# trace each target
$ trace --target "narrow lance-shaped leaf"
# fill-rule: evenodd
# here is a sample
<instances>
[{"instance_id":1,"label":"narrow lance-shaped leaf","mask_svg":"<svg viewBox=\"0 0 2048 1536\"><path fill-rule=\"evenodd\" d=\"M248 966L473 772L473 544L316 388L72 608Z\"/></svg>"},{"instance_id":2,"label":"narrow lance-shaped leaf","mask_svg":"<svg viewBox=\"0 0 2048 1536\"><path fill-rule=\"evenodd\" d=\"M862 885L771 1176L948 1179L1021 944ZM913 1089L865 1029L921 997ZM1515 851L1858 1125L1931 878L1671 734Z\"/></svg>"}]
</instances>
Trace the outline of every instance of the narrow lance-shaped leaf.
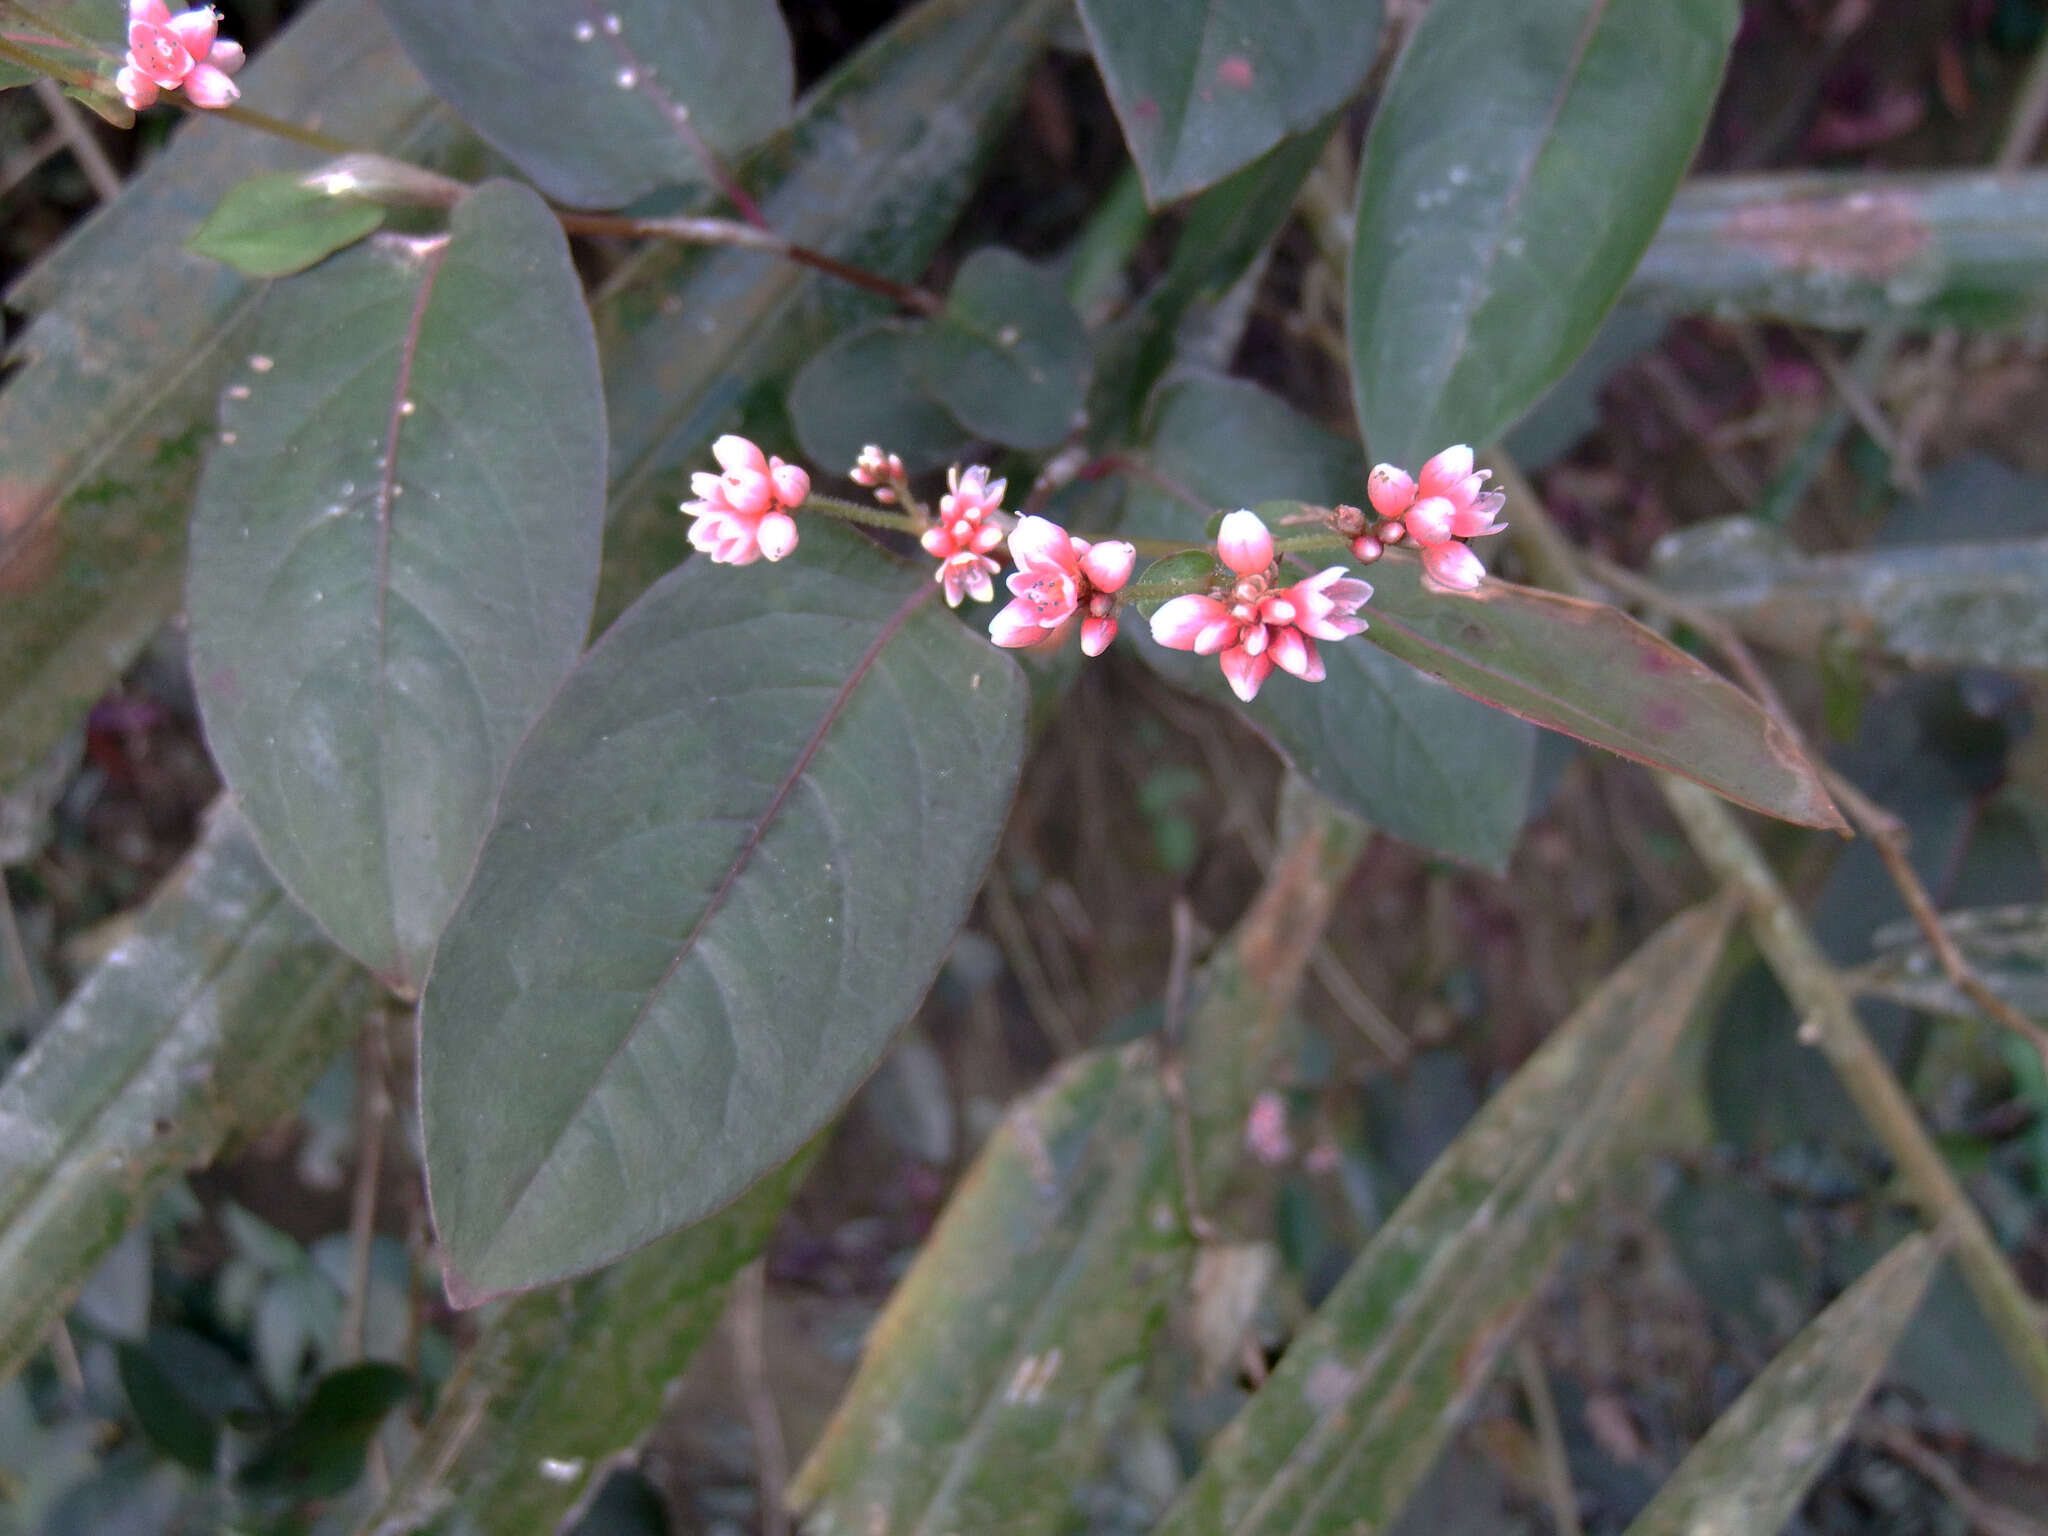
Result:
<instances>
[{"instance_id":1,"label":"narrow lance-shaped leaf","mask_svg":"<svg viewBox=\"0 0 2048 1536\"><path fill-rule=\"evenodd\" d=\"M190 250L222 262L249 277L278 277L301 271L334 252L353 244L379 228L386 214L383 205L330 192L322 173L287 172L251 177L232 188L187 243Z\"/></svg>"},{"instance_id":2,"label":"narrow lance-shaped leaf","mask_svg":"<svg viewBox=\"0 0 2048 1536\"><path fill-rule=\"evenodd\" d=\"M125 46L125 8L97 0L33 0L34 20L13 6L0 2L0 40L57 66L72 70L100 71L111 77L112 67L106 64L107 56L119 56ZM11 59L0 59L0 89L26 84L47 74Z\"/></svg>"},{"instance_id":3,"label":"narrow lance-shaped leaf","mask_svg":"<svg viewBox=\"0 0 2048 1536\"><path fill-rule=\"evenodd\" d=\"M316 164L320 152L226 122L191 121L126 184L121 195L28 272L7 295L9 305L33 317L9 351L19 365L0 392L0 654L0 787L13 783L61 739L182 601L189 500L228 367L247 355L243 326L262 288L183 248L194 227L233 185L252 174ZM354 143L432 156L447 138L448 120L378 18L373 0L322 0L301 12L238 76L247 106L309 122ZM113 0L90 0L94 16L119 20Z\"/></svg>"},{"instance_id":4,"label":"narrow lance-shaped leaf","mask_svg":"<svg viewBox=\"0 0 2048 1536\"><path fill-rule=\"evenodd\" d=\"M385 16L410 55L440 94L549 196L575 206L617 207L662 188L708 180L710 157L742 151L788 121L795 76L787 28L772 0L381 0Z\"/></svg>"},{"instance_id":5,"label":"narrow lance-shaped leaf","mask_svg":"<svg viewBox=\"0 0 2048 1536\"><path fill-rule=\"evenodd\" d=\"M1675 918L1613 974L1484 1108L1374 1237L1250 1403L1212 1444L1202 1469L1158 1526L1159 1536L1337 1533L1388 1528L1441 1450L1463 1409L1483 1387L1519 1316L1572 1231L1619 1142L1652 1102L1675 1042L1714 966L1734 911L1725 901Z\"/></svg>"},{"instance_id":6,"label":"narrow lance-shaped leaf","mask_svg":"<svg viewBox=\"0 0 2048 1536\"><path fill-rule=\"evenodd\" d=\"M1380 0L1349 0L1335 4L1275 5L1266 0L1150 0L1144 4L1080 0L1080 13L1124 136L1155 208L1221 180L1343 104L1356 91L1378 54L1381 25Z\"/></svg>"},{"instance_id":7,"label":"narrow lance-shaped leaf","mask_svg":"<svg viewBox=\"0 0 2048 1536\"><path fill-rule=\"evenodd\" d=\"M860 1369L792 1488L812 1536L853 1536L879 1527L894 1532L1058 1532L1074 1527L1077 1491L1099 1470L1135 1396L1142 1362L1186 1286L1195 1257L1156 1040L1078 1057L1010 1111L973 1166L873 1330ZM1297 796L1303 814L1255 904L1197 977L1184 1060L1201 1201L1213 1201L1242 1150L1244 1119L1255 1093L1292 1046L1291 1003L1322 929L1364 844L1364 830L1347 814L1312 795Z\"/></svg>"},{"instance_id":8,"label":"narrow lance-shaped leaf","mask_svg":"<svg viewBox=\"0 0 2048 1536\"><path fill-rule=\"evenodd\" d=\"M1628 1529L1628 1536L1685 1536L1714 1531L1776 1532L1791 1521L1810 1486L1829 1465L1919 1305L1942 1254L1942 1245L1923 1234L1902 1241L1801 1332L1718 1420Z\"/></svg>"},{"instance_id":9,"label":"narrow lance-shaped leaf","mask_svg":"<svg viewBox=\"0 0 2048 1536\"><path fill-rule=\"evenodd\" d=\"M591 650L519 752L470 886L442 942L421 1009L422 1103L430 1189L452 1297L463 1303L584 1271L721 1207L794 1152L848 1097L922 998L971 902L1007 811L1021 757L1025 685L1014 664L937 605L928 572L901 565L830 523L806 529L802 549L780 565L731 569L693 560L655 585Z\"/></svg>"},{"instance_id":10,"label":"narrow lance-shaped leaf","mask_svg":"<svg viewBox=\"0 0 2048 1536\"><path fill-rule=\"evenodd\" d=\"M1490 578L1472 594L1442 595L1423 589L1419 562L1397 550L1370 569L1376 593L1367 611L1373 626L1362 639L1482 701L1618 754L1681 774L1755 810L1801 824L1841 830L1845 826L1807 756L1760 705L1694 658L1613 607Z\"/></svg>"},{"instance_id":11,"label":"narrow lance-shaped leaf","mask_svg":"<svg viewBox=\"0 0 2048 1536\"><path fill-rule=\"evenodd\" d=\"M530 189L492 182L459 203L444 238L381 237L274 288L256 329L251 363L224 400L223 425L194 508L190 594L193 674L213 754L279 877L343 947L397 985L416 986L488 824L492 798L514 745L575 660L588 629L598 570L604 494L604 428L595 349L579 284L558 223Z\"/></svg>"},{"instance_id":12,"label":"narrow lance-shaped leaf","mask_svg":"<svg viewBox=\"0 0 2048 1536\"><path fill-rule=\"evenodd\" d=\"M1510 717L1485 708L1357 639L1321 647L1328 677L1316 685L1275 674L1249 707L1237 704L1213 659L1164 649L1145 636L1133 640L1147 661L1168 676L1242 712L1318 789L1338 799L1387 831L1425 847L1494 868L1506 863L1526 812L1535 735ZM1326 503L1361 497L1365 471L1355 446L1315 426L1277 397L1247 382L1195 375L1170 381L1152 404L1147 432L1147 461L1197 505L1139 481L1129 490L1118 529L1137 536L1203 541L1205 511L1254 505L1280 494L1305 494L1312 485ZM1350 563L1340 550L1318 564ZM1376 624L1379 599L1364 612Z\"/></svg>"},{"instance_id":13,"label":"narrow lance-shaped leaf","mask_svg":"<svg viewBox=\"0 0 2048 1536\"><path fill-rule=\"evenodd\" d=\"M198 847L145 910L137 932L93 971L0 1085L0 1380L20 1366L122 1234L146 1214L152 1196L189 1168L206 1165L232 1136L250 1133L294 1107L374 1005L363 972L337 953L269 875L240 816L217 807Z\"/></svg>"},{"instance_id":14,"label":"narrow lance-shaped leaf","mask_svg":"<svg viewBox=\"0 0 2048 1536\"><path fill-rule=\"evenodd\" d=\"M1994 992L2024 1014L2048 1019L2048 905L2014 905L1946 913L1940 924L1971 970ZM1947 978L1931 945L1914 922L1903 921L1882 928L1871 938L1877 957L1855 974L1859 989L1916 1008L1956 1017L1971 1017L1979 1007Z\"/></svg>"},{"instance_id":15,"label":"narrow lance-shaped leaf","mask_svg":"<svg viewBox=\"0 0 2048 1536\"><path fill-rule=\"evenodd\" d=\"M1998 328L2019 325L2048 312L2048 170L2012 172L1816 173L1695 178L1680 189L1628 286L1631 301L1670 314L1707 313L1735 318L1766 317L1845 330L1903 321L1910 329L1946 325Z\"/></svg>"},{"instance_id":16,"label":"narrow lance-shaped leaf","mask_svg":"<svg viewBox=\"0 0 2048 1536\"><path fill-rule=\"evenodd\" d=\"M1490 442L1560 376L1590 339L1649 242L1704 129L1740 15L1736 0L1527 0L1505 8L1493 0L1437 0L1418 24L1389 85L1364 148L1350 275L1349 341L1358 419L1374 456L1416 470L1428 455L1453 442Z\"/></svg>"},{"instance_id":17,"label":"narrow lance-shaped leaf","mask_svg":"<svg viewBox=\"0 0 2048 1536\"><path fill-rule=\"evenodd\" d=\"M441 1393L433 1416L383 1502L359 1528L359 1536L402 1536L429 1530L445 1536L552 1536L617 1454L635 1445L658 1418L668 1390L719 1321L732 1277L759 1253L813 1157L808 1153L793 1159L728 1210L639 1251L572 1287L540 1290L502 1303Z\"/></svg>"}]
</instances>

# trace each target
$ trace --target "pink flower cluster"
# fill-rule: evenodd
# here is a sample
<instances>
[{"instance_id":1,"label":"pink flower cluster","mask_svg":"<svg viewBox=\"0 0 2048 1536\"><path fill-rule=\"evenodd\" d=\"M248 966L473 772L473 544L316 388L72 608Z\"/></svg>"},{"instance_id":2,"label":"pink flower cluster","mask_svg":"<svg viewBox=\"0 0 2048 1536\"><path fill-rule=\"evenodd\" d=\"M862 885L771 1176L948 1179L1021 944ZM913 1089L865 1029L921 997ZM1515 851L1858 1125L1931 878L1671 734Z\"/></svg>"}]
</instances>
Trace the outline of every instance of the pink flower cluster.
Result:
<instances>
[{"instance_id":1,"label":"pink flower cluster","mask_svg":"<svg viewBox=\"0 0 2048 1536\"><path fill-rule=\"evenodd\" d=\"M1336 565L1287 587L1275 587L1275 548L1270 531L1255 513L1241 509L1223 518L1217 542L1218 555L1236 579L1221 595L1189 594L1170 599L1153 612L1152 635L1164 647L1218 656L1221 669L1237 697L1250 703L1276 666L1307 682L1320 681L1327 675L1316 641L1340 641L1364 630L1368 624L1356 614L1372 594L1372 588Z\"/></svg>"},{"instance_id":2,"label":"pink flower cluster","mask_svg":"<svg viewBox=\"0 0 2048 1536\"><path fill-rule=\"evenodd\" d=\"M1016 569L1006 582L1014 597L991 621L990 636L997 645L1012 648L1058 643L1075 617L1079 615L1082 652L1091 657L1100 655L1114 639L1118 628L1115 594L1127 584L1135 565L1136 547L1122 540L1090 543L1042 517L1026 515L1008 535L1008 549Z\"/></svg>"},{"instance_id":3,"label":"pink flower cluster","mask_svg":"<svg viewBox=\"0 0 2048 1536\"><path fill-rule=\"evenodd\" d=\"M239 89L229 77L243 65L245 53L238 43L217 37L220 16L208 5L172 15L164 0L129 0L128 50L125 63L116 76L116 87L131 110L141 110L155 103L160 91L183 87L187 100L202 108L223 108L239 98Z\"/></svg>"},{"instance_id":4,"label":"pink flower cluster","mask_svg":"<svg viewBox=\"0 0 2048 1536\"><path fill-rule=\"evenodd\" d=\"M1380 543L1394 542L1404 534L1417 545L1424 570L1424 584L1436 591L1469 591L1477 588L1485 574L1482 563L1463 541L1498 532L1506 526L1495 518L1506 500L1500 492L1482 490L1491 471L1475 471L1471 447L1457 444L1442 451L1423 464L1419 479L1388 463L1375 466L1368 480L1368 497L1375 511L1388 522L1357 540L1353 551L1362 559L1376 557Z\"/></svg>"},{"instance_id":5,"label":"pink flower cluster","mask_svg":"<svg viewBox=\"0 0 2048 1536\"><path fill-rule=\"evenodd\" d=\"M921 534L921 547L941 562L935 578L941 583L948 606L957 608L966 594L977 602L993 601L993 578L1000 566L989 554L1005 541L1004 527L990 520L990 513L999 513L1008 482L1004 480L989 481L990 470L977 464L962 472L956 467L949 471L949 493L940 499L938 523ZM859 465L854 478L860 480Z\"/></svg>"},{"instance_id":6,"label":"pink flower cluster","mask_svg":"<svg viewBox=\"0 0 2048 1536\"><path fill-rule=\"evenodd\" d=\"M799 537L791 514L810 496L810 479L803 469L765 455L759 447L743 437L728 434L715 441L711 448L724 473L693 473L691 487L697 499L682 504L681 510L694 519L689 534L691 545L717 563L745 566L764 556L773 563L793 552Z\"/></svg>"}]
</instances>

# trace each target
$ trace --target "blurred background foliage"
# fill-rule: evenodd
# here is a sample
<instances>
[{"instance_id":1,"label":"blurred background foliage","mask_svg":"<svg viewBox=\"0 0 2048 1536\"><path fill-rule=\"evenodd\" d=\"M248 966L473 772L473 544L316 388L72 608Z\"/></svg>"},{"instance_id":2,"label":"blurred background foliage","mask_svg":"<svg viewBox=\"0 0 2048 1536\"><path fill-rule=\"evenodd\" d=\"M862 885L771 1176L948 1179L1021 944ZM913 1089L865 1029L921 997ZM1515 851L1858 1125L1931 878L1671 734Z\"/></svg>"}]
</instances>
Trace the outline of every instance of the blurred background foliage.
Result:
<instances>
[{"instance_id":1,"label":"blurred background foliage","mask_svg":"<svg viewBox=\"0 0 2048 1536\"><path fill-rule=\"evenodd\" d=\"M1617 967L1654 966L1674 930L1707 957L1712 881L1643 771L1549 734L1537 743L1531 815L1503 872L1489 875L1356 828L1304 798L1249 729L1123 655L1085 671L1038 736L992 877L926 1005L824 1144L711 1228L667 1239L597 1277L472 1315L442 1304L420 1187L408 1030L264 878L200 742L175 606L197 439L180 424L219 384L207 361L153 402L94 397L73 429L0 413L0 538L30 523L11 483L74 452L63 430L99 433L93 465L63 472L103 538L84 550L6 546L0 640L15 648L0 705L0 1066L84 1017L148 1019L129 1059L41 1067L107 1074L101 1101L79 1106L61 1187L40 1178L0 1088L0 1256L55 1288L0 1296L0 1531L394 1530L787 1531L775 1490L792 1474L815 1530L854 1531L877 1499L918 1498L929 1529L1206 1530L1197 1467L1290 1344L1315 1338L1436 1213L1446 1274L1499 1265L1505 1288L1455 1297L1466 1332L1397 1331L1399 1381L1451 1434L1411 1434L1375 1509L1404 1533L1681 1530L1735 1483L1759 1532L2048 1532L2039 1404L1938 1241L1919 1241L1901 1179L1743 930L1695 977L1655 972L1682 1036L1661 1089L1614 1043L1576 1102L1630 1104L1621 1145L1547 1144L1531 1194L1474 1244L1448 1179L1541 1096L1524 1064L1572 1058ZM1750 0L1696 173L1785 173L1752 199L1805 197L1808 172L1921 172L1940 268L1892 286L1746 272L1711 232L1719 188L1683 190L1633 287L1577 365L1502 441L1593 574L1644 572L1683 601L1682 641L1738 630L1836 768L1904 823L1913 865L1988 986L2038 1018L2048 957L2048 639L2047 195L1984 191L1966 172L2037 153L2048 13L2039 0ZM1303 131L1214 200L1151 216L1079 24L1047 12L1048 50L960 56L876 90L896 115L864 152L880 204L909 196L889 161L923 113L979 102L974 130L910 214L865 231L876 264L944 290L973 250L996 241L1040 262L1095 327L1094 388L1177 360L1284 396L1341 467L1356 450L1342 305L1363 108ZM735 289L723 255L579 240L612 388L615 504L606 615L682 547L658 492L734 408L837 461L871 432L832 381L908 365L872 303L776 275ZM2048 1294L2048 1073L1949 982L1870 844L1770 826L1763 843L2013 1270ZM119 282L124 246L169 206L195 216L260 161L242 138L171 148L171 115L116 134L50 93L0 94L0 269L11 345L68 284ZM394 146L473 175L495 159L431 102L367 7L331 0L296 18L311 79L324 26L359 50L333 89ZM1194 1179L1222 1238L1195 1250L1152 1219L1179 1198L1164 1021L1242 1076L1194 1120L1230 1150L1256 1082L1275 1081L1282 1134L1267 1156ZM791 5L799 126L744 167L778 225L805 216L808 132L829 143L834 96L808 93L906 9L887 0ZM1041 1240L1073 1265L986 1275L989 1338L919 1333L913 1300L965 1284L942 1256L975 1253L1001 1182L1056 1176L1063 1194ZM885 1315L930 1372L993 1404L1076 1394L1069 1439L1009 1446L979 1417L912 1401L860 1348ZM1284 968L1244 971L1276 891L1312 901L1306 943ZM713 294L732 319L681 380L648 364ZM1816 1439L1834 1448L1812 1487L1742 1479L1761 1456ZM1030 1453L1072 1476L980 1506L977 1479ZM966 413L903 425L914 469L965 448ZM302 8L250 0L221 7L258 57ZM929 1410L923 1461L859 1439ZM52 1328L68 1254L91 1255L91 1278ZM1366 1388L1298 1365L1303 1402ZM17 351L0 382L21 403L38 362ZM1206 954L1184 1018L1160 1000ZM1424 8L1389 0L1391 37Z\"/></svg>"}]
</instances>

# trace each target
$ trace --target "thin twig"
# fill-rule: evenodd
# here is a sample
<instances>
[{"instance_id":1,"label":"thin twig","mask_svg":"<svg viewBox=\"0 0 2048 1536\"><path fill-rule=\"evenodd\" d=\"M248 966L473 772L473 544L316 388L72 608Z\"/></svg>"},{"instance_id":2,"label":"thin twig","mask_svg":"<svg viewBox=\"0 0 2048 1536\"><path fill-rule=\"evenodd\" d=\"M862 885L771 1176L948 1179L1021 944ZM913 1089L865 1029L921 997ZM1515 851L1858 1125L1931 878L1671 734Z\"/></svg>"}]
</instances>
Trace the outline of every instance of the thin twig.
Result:
<instances>
[{"instance_id":1,"label":"thin twig","mask_svg":"<svg viewBox=\"0 0 2048 1536\"><path fill-rule=\"evenodd\" d=\"M1662 771L1655 774L1660 789L1702 861L1716 878L1743 895L1755 941L1799 1013L1812 1020L1818 1043L1856 1107L1897 1165L1909 1194L1933 1229L1948 1223L1955 1234L1959 1262L1981 1308L2043 1409L2048 1411L2048 1341L2038 1308L1921 1122L1912 1102L1857 1017L1848 989L1756 845L1722 799L1696 783ZM1496 460L1496 475L1514 485L1512 519L1527 555L1546 583L1575 595L1588 595L1573 551L1525 480Z\"/></svg>"},{"instance_id":2,"label":"thin twig","mask_svg":"<svg viewBox=\"0 0 2048 1536\"><path fill-rule=\"evenodd\" d=\"M0 870L0 953L4 955L9 986L13 994L12 1009L22 1014L32 1010L41 1002L35 976L6 884L4 870Z\"/></svg>"},{"instance_id":3,"label":"thin twig","mask_svg":"<svg viewBox=\"0 0 2048 1536\"><path fill-rule=\"evenodd\" d=\"M1973 1491L1948 1460L1906 1428L1869 1414L1858 1426L1857 1438L1876 1447L1903 1464L1937 1488L1980 1536L2048 1536L2048 1526Z\"/></svg>"},{"instance_id":4,"label":"thin twig","mask_svg":"<svg viewBox=\"0 0 2048 1536\"><path fill-rule=\"evenodd\" d=\"M789 1478L786 1444L777 1408L767 1380L765 1353L765 1261L757 1259L736 1274L728 1316L738 1384L753 1440L762 1536L789 1536L791 1526L784 1494Z\"/></svg>"},{"instance_id":5,"label":"thin twig","mask_svg":"<svg viewBox=\"0 0 2048 1536\"><path fill-rule=\"evenodd\" d=\"M32 84L34 92L86 175L100 201L109 201L118 196L122 187L122 180L81 112L50 79L39 79Z\"/></svg>"},{"instance_id":6,"label":"thin twig","mask_svg":"<svg viewBox=\"0 0 2048 1536\"><path fill-rule=\"evenodd\" d=\"M59 1379L68 1395L75 1399L82 1397L87 1389L82 1363L65 1319L61 1316L52 1324L48 1338L52 1361Z\"/></svg>"},{"instance_id":7,"label":"thin twig","mask_svg":"<svg viewBox=\"0 0 2048 1536\"><path fill-rule=\"evenodd\" d=\"M1634 574L1595 555L1585 562L1596 579L1698 631L1725 657L1741 682L1809 758L1852 823L1875 846L1898 893L1950 981L1996 1024L2030 1042L2048 1069L2048 1031L2005 1001L1976 973L1943 925L1937 908L1907 856L1911 837L1903 823L1809 750L1801 732L1744 640L1728 625Z\"/></svg>"},{"instance_id":8,"label":"thin twig","mask_svg":"<svg viewBox=\"0 0 2048 1536\"><path fill-rule=\"evenodd\" d=\"M984 906L1008 966L1018 982L1035 1023L1049 1036L1062 1056L1077 1054L1082 1047L1073 1021L1051 985L1030 938L1029 931L1011 893L1005 871L999 869L984 887Z\"/></svg>"},{"instance_id":9,"label":"thin twig","mask_svg":"<svg viewBox=\"0 0 2048 1536\"><path fill-rule=\"evenodd\" d=\"M1844 363L1827 344L1801 333L1796 333L1807 351L1836 390L1845 408L1888 459L1893 486L1917 497L1924 493L1924 484L1915 465L1906 460L1902 439L1853 365Z\"/></svg>"},{"instance_id":10,"label":"thin twig","mask_svg":"<svg viewBox=\"0 0 2048 1536\"><path fill-rule=\"evenodd\" d=\"M1999 171L2019 170L2031 160L2044 130L2048 128L2048 35L2037 46L2012 108L1993 165Z\"/></svg>"},{"instance_id":11,"label":"thin twig","mask_svg":"<svg viewBox=\"0 0 2048 1536\"><path fill-rule=\"evenodd\" d=\"M1547 1502L1559 1536L1580 1536L1583 1529L1555 1402L1539 1352L1525 1336L1516 1342L1515 1355L1520 1385L1536 1435L1541 1457Z\"/></svg>"},{"instance_id":12,"label":"thin twig","mask_svg":"<svg viewBox=\"0 0 2048 1536\"><path fill-rule=\"evenodd\" d=\"M366 1019L358 1047L357 1074L357 1145L349 1229L349 1284L337 1337L336 1354L342 1364L362 1359L383 1149L392 1104L385 1083L388 1062L384 1010L378 1006Z\"/></svg>"}]
</instances>

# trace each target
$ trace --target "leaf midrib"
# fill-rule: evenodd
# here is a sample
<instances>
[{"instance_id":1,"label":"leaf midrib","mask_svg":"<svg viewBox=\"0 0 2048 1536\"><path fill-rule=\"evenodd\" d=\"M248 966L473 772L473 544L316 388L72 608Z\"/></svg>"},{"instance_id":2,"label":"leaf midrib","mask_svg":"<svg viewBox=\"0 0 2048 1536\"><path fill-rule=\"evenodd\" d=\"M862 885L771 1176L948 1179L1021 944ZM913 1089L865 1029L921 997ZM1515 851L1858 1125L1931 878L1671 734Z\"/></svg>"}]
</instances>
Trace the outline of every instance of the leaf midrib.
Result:
<instances>
[{"instance_id":1,"label":"leaf midrib","mask_svg":"<svg viewBox=\"0 0 2048 1536\"><path fill-rule=\"evenodd\" d=\"M813 731L729 862L726 872L660 977L646 990L625 1029L591 1075L590 1085L564 1124L585 1112L591 1097L641 1031L658 999L688 960L749 864L861 683L869 676L882 653L910 620L938 592L935 586L923 583L884 622L823 711ZM497 1221L496 1230L479 1257L488 1257L499 1235L511 1226L561 1141L559 1128L551 1137L547 1149L534 1159Z\"/></svg>"}]
</instances>

